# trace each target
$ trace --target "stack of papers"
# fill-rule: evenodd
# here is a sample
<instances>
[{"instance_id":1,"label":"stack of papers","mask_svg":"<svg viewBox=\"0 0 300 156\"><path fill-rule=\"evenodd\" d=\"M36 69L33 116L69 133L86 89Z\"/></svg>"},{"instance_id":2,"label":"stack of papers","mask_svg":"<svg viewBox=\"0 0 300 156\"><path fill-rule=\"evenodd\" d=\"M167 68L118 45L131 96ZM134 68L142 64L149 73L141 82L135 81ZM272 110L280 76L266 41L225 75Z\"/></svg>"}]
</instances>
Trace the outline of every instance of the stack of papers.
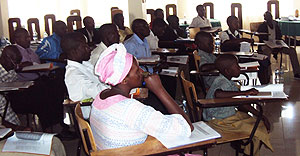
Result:
<instances>
[{"instance_id":1,"label":"stack of papers","mask_svg":"<svg viewBox=\"0 0 300 156\"><path fill-rule=\"evenodd\" d=\"M260 66L258 62L259 61L254 61L256 62L249 62L243 63L239 63L239 66L243 69L251 68L252 67L256 67Z\"/></svg>"},{"instance_id":2,"label":"stack of papers","mask_svg":"<svg viewBox=\"0 0 300 156\"><path fill-rule=\"evenodd\" d=\"M22 70L23 72L28 71L44 70L49 70L53 68L53 63L45 63L43 64L37 64L30 66L24 67Z\"/></svg>"},{"instance_id":3,"label":"stack of papers","mask_svg":"<svg viewBox=\"0 0 300 156\"><path fill-rule=\"evenodd\" d=\"M275 40L273 41L264 41L268 47L273 48L271 49L278 48L289 48L287 44L282 40Z\"/></svg>"},{"instance_id":4,"label":"stack of papers","mask_svg":"<svg viewBox=\"0 0 300 156\"><path fill-rule=\"evenodd\" d=\"M160 60L160 56L158 55L152 55L151 57L147 57L138 59L138 62L143 63L154 62L158 62Z\"/></svg>"},{"instance_id":5,"label":"stack of papers","mask_svg":"<svg viewBox=\"0 0 300 156\"><path fill-rule=\"evenodd\" d=\"M236 96L233 98L269 98L284 99L288 98L288 95L285 94L283 90L283 84L269 84L269 85L251 86L241 86L241 91L250 90L248 89L254 88L258 90L259 92L259 94L258 95L240 96Z\"/></svg>"},{"instance_id":6,"label":"stack of papers","mask_svg":"<svg viewBox=\"0 0 300 156\"><path fill-rule=\"evenodd\" d=\"M156 138L167 148L173 148L191 144L208 140L219 138L221 137L221 135L205 123L202 121L194 123L193 122L194 129L190 137L176 137L160 138L161 139Z\"/></svg>"},{"instance_id":7,"label":"stack of papers","mask_svg":"<svg viewBox=\"0 0 300 156\"><path fill-rule=\"evenodd\" d=\"M0 138L2 138L6 136L11 130L12 132L12 129L10 128L0 128Z\"/></svg>"},{"instance_id":8,"label":"stack of papers","mask_svg":"<svg viewBox=\"0 0 300 156\"><path fill-rule=\"evenodd\" d=\"M23 82L4 82L0 83L0 91L4 91L17 90L23 88L28 88L34 84L34 82L32 81L25 81Z\"/></svg>"},{"instance_id":9,"label":"stack of papers","mask_svg":"<svg viewBox=\"0 0 300 156\"><path fill-rule=\"evenodd\" d=\"M177 77L178 73L178 71L179 67L170 67L166 69L161 69L163 70L159 73L162 75L165 75L175 77Z\"/></svg>"},{"instance_id":10,"label":"stack of papers","mask_svg":"<svg viewBox=\"0 0 300 156\"><path fill-rule=\"evenodd\" d=\"M184 55L180 56L167 56L167 62L170 63L185 64L187 64L188 60L188 55Z\"/></svg>"},{"instance_id":11,"label":"stack of papers","mask_svg":"<svg viewBox=\"0 0 300 156\"><path fill-rule=\"evenodd\" d=\"M19 152L30 153L46 155L50 155L52 140L54 134L50 134L44 133L43 134L39 140L21 139L17 138L15 133L12 137L8 138L3 148L2 152Z\"/></svg>"}]
</instances>

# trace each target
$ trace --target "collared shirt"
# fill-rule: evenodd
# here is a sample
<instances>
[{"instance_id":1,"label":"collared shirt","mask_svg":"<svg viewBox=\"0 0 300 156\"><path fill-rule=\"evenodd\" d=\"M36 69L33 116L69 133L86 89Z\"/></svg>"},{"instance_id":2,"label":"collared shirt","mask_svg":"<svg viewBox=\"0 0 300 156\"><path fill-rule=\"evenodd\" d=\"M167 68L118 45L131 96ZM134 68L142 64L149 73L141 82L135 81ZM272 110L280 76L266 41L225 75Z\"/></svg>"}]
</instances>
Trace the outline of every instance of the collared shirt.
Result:
<instances>
[{"instance_id":1,"label":"collared shirt","mask_svg":"<svg viewBox=\"0 0 300 156\"><path fill-rule=\"evenodd\" d=\"M197 28L198 27L202 28L205 27L212 27L211 23L210 22L207 18L203 17L203 18L199 16L198 16L194 18L193 19L193 20L189 27Z\"/></svg>"},{"instance_id":2,"label":"collared shirt","mask_svg":"<svg viewBox=\"0 0 300 156\"><path fill-rule=\"evenodd\" d=\"M69 98L73 101L79 101L90 98L95 98L95 96L103 90L108 88L109 86L101 82L100 81L98 77L94 74L94 67L91 63L87 61L83 61L82 64L74 61L68 60L67 59L67 63L65 77L65 83L69 94Z\"/></svg>"},{"instance_id":3,"label":"collared shirt","mask_svg":"<svg viewBox=\"0 0 300 156\"><path fill-rule=\"evenodd\" d=\"M26 48L26 49L20 46L21 45L16 45L20 52L22 56L22 58L21 62L30 62L40 64L40 60L37 54L30 48ZM36 73L18 73L18 80L21 81L28 81L37 79L40 76Z\"/></svg>"},{"instance_id":4,"label":"collared shirt","mask_svg":"<svg viewBox=\"0 0 300 156\"><path fill-rule=\"evenodd\" d=\"M125 26L125 30L118 29L120 37L120 43L123 43L127 35L129 35L133 34L132 30L130 28L126 27Z\"/></svg>"},{"instance_id":5,"label":"collared shirt","mask_svg":"<svg viewBox=\"0 0 300 156\"><path fill-rule=\"evenodd\" d=\"M200 55L200 60L199 69L202 65L207 64L213 64L215 62L216 58L216 56L212 53L208 53L204 51L199 49L198 52L199 57ZM204 76L204 79L205 87L210 87L214 80L215 80L216 76Z\"/></svg>"},{"instance_id":6,"label":"collared shirt","mask_svg":"<svg viewBox=\"0 0 300 156\"><path fill-rule=\"evenodd\" d=\"M7 72L4 67L0 64L0 82L13 82L17 80L17 73L13 70ZM11 104L9 104L5 118L5 120L16 125L20 125L20 121L16 114L15 113L12 109L10 105ZM0 94L0 116L3 116L3 114L5 110L6 102L7 102L4 96Z\"/></svg>"},{"instance_id":7,"label":"collared shirt","mask_svg":"<svg viewBox=\"0 0 300 156\"><path fill-rule=\"evenodd\" d=\"M91 54L89 62L94 66L95 66L97 62L99 57L104 50L108 48L107 47L102 41L91 53Z\"/></svg>"},{"instance_id":8,"label":"collared shirt","mask_svg":"<svg viewBox=\"0 0 300 156\"><path fill-rule=\"evenodd\" d=\"M240 38L241 36L241 35L236 29L234 33L231 32L229 28L228 30L223 31L220 33L220 37L221 43L223 43L227 40L230 40L230 36L228 35L230 35L234 38Z\"/></svg>"},{"instance_id":9,"label":"collared shirt","mask_svg":"<svg viewBox=\"0 0 300 156\"><path fill-rule=\"evenodd\" d=\"M149 45L146 38L143 39L145 40L141 40L136 34L133 34L133 36L129 38L129 39L124 42L124 45L128 53L132 54L133 55L138 59L144 58L151 57L151 53ZM149 72L152 73L153 73L153 67L151 66L147 66ZM141 66L140 67L145 70L146 70L145 67Z\"/></svg>"},{"instance_id":10,"label":"collared shirt","mask_svg":"<svg viewBox=\"0 0 300 156\"><path fill-rule=\"evenodd\" d=\"M158 47L158 41L159 41L158 37L154 35L152 31L150 31L150 35L146 37L147 43L148 43L151 50L156 50Z\"/></svg>"},{"instance_id":11,"label":"collared shirt","mask_svg":"<svg viewBox=\"0 0 300 156\"><path fill-rule=\"evenodd\" d=\"M147 106L137 100L128 98L121 95L117 95L109 97L103 100L98 95L94 101L92 105L92 109L91 113L90 122L91 127L95 140L96 145L98 150L115 148L139 144L143 143L146 139L149 134L159 140L163 138L184 137L188 137L191 135L191 131L190 127L182 115L178 114L164 115L160 112L149 106Z\"/></svg>"},{"instance_id":12,"label":"collared shirt","mask_svg":"<svg viewBox=\"0 0 300 156\"><path fill-rule=\"evenodd\" d=\"M210 99L215 98L215 91L219 89L223 91L239 91L238 87L237 87L233 81L229 80L221 74L215 79L208 92L207 91L206 99ZM236 113L235 107L233 106L229 107L223 107L211 108L207 108L203 110L203 116L204 120L208 121L214 119L214 118L219 119L223 119L233 115Z\"/></svg>"},{"instance_id":13,"label":"collared shirt","mask_svg":"<svg viewBox=\"0 0 300 156\"><path fill-rule=\"evenodd\" d=\"M36 51L36 54L41 58L47 58L54 59L58 59L62 51L60 44L61 38L55 33L52 34L52 35L45 38L44 38L42 42L38 47Z\"/></svg>"}]
</instances>

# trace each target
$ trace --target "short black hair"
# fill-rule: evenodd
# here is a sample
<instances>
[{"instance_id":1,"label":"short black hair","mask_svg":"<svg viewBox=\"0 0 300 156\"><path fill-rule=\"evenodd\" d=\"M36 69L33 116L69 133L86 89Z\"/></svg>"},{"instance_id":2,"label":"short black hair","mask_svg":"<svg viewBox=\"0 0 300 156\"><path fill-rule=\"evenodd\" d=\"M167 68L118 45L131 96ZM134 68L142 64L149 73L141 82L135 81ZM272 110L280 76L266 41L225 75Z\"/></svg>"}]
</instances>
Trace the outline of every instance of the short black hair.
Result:
<instances>
[{"instance_id":1,"label":"short black hair","mask_svg":"<svg viewBox=\"0 0 300 156\"><path fill-rule=\"evenodd\" d=\"M157 9L153 12L153 13L155 17L156 17L159 11L163 12L164 11L160 8L159 8Z\"/></svg>"},{"instance_id":2,"label":"short black hair","mask_svg":"<svg viewBox=\"0 0 300 156\"><path fill-rule=\"evenodd\" d=\"M230 23L235 19L239 20L238 19L236 16L232 15L228 17L226 21L229 26L229 22Z\"/></svg>"},{"instance_id":3,"label":"short black hair","mask_svg":"<svg viewBox=\"0 0 300 156\"><path fill-rule=\"evenodd\" d=\"M86 23L86 20L90 19L94 19L92 17L88 16L87 16L83 19L83 23Z\"/></svg>"},{"instance_id":4,"label":"short black hair","mask_svg":"<svg viewBox=\"0 0 300 156\"><path fill-rule=\"evenodd\" d=\"M132 22L132 26L131 27L133 32L136 33L138 33L136 31L136 27L141 24L145 23L149 24L143 19L136 19Z\"/></svg>"},{"instance_id":5,"label":"short black hair","mask_svg":"<svg viewBox=\"0 0 300 156\"><path fill-rule=\"evenodd\" d=\"M171 21L175 19L180 19L175 15L169 15L167 18L168 23L170 24L170 20Z\"/></svg>"},{"instance_id":6,"label":"short black hair","mask_svg":"<svg viewBox=\"0 0 300 156\"><path fill-rule=\"evenodd\" d=\"M86 42L86 38L85 37L82 33L76 32L71 32L66 34L62 37L61 42L61 44L60 44L63 51L67 56L67 59L69 55L72 55L73 50L77 49L80 45L80 43L85 42Z\"/></svg>"},{"instance_id":7,"label":"short black hair","mask_svg":"<svg viewBox=\"0 0 300 156\"><path fill-rule=\"evenodd\" d=\"M101 26L99 29L99 31L98 31L101 38L102 39L106 38L108 35L109 34L113 31L113 28L116 28L116 25L111 23L107 23L102 25Z\"/></svg>"},{"instance_id":8,"label":"short black hair","mask_svg":"<svg viewBox=\"0 0 300 156\"><path fill-rule=\"evenodd\" d=\"M217 69L221 72L233 65L233 64L238 62L238 58L234 55L228 54L223 54L225 55L221 55L217 57L215 61L215 65L216 69Z\"/></svg>"},{"instance_id":9,"label":"short black hair","mask_svg":"<svg viewBox=\"0 0 300 156\"><path fill-rule=\"evenodd\" d=\"M166 27L167 25L167 23L162 19L156 18L152 23L152 28L155 27Z\"/></svg>"},{"instance_id":10,"label":"short black hair","mask_svg":"<svg viewBox=\"0 0 300 156\"><path fill-rule=\"evenodd\" d=\"M199 43L200 42L202 38L213 38L213 36L209 33L201 31L199 32L195 35L195 44Z\"/></svg>"},{"instance_id":11,"label":"short black hair","mask_svg":"<svg viewBox=\"0 0 300 156\"><path fill-rule=\"evenodd\" d=\"M114 15L113 18L114 23L116 21L121 17L123 17L123 14L122 13L118 13Z\"/></svg>"},{"instance_id":12,"label":"short black hair","mask_svg":"<svg viewBox=\"0 0 300 156\"><path fill-rule=\"evenodd\" d=\"M60 20L59 21L55 21L52 27L53 27L53 32L56 32L59 27L60 29L60 26L65 25L66 25L65 22L64 22Z\"/></svg>"},{"instance_id":13,"label":"short black hair","mask_svg":"<svg viewBox=\"0 0 300 156\"><path fill-rule=\"evenodd\" d=\"M200 7L205 7L201 4L196 7L196 10L197 12Z\"/></svg>"},{"instance_id":14,"label":"short black hair","mask_svg":"<svg viewBox=\"0 0 300 156\"><path fill-rule=\"evenodd\" d=\"M25 28L18 28L13 32L15 33L13 33L15 38L18 38L21 34L25 33L29 33L28 32Z\"/></svg>"}]
</instances>

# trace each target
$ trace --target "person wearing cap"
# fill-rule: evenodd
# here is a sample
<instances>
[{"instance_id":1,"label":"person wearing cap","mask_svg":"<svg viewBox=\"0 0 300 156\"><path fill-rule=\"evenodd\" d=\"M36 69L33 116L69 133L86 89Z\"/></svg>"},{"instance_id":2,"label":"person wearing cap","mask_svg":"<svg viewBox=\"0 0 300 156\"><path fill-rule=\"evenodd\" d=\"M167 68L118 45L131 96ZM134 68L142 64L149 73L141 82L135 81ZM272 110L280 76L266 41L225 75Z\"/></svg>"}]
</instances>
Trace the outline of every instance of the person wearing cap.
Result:
<instances>
[{"instance_id":1,"label":"person wearing cap","mask_svg":"<svg viewBox=\"0 0 300 156\"><path fill-rule=\"evenodd\" d=\"M132 89L141 86L143 81L142 71L139 66L135 58L131 54L127 53L126 49L123 44L113 44L102 53L95 67L95 74L99 76L99 80L112 86L110 87L112 88L104 90L97 95L92 105L92 109L90 119L90 123L98 150L116 148L144 143L148 135L150 135L158 139L158 140L165 137L171 137L180 136L189 137L193 128L190 121L184 112L175 102L162 86L158 75L154 74L144 78L147 88L156 94L171 114L172 115L165 115L151 107L131 98L130 91Z\"/></svg>"}]
</instances>

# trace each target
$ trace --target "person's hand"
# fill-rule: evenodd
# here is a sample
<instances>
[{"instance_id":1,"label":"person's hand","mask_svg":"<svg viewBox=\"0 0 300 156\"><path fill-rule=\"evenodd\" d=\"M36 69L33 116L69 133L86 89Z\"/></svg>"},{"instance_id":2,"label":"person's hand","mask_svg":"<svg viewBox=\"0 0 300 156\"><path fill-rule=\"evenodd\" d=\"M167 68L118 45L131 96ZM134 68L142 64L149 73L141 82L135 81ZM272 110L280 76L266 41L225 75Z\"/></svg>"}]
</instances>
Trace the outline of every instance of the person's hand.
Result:
<instances>
[{"instance_id":1,"label":"person's hand","mask_svg":"<svg viewBox=\"0 0 300 156\"><path fill-rule=\"evenodd\" d=\"M246 91L245 92L246 97L248 95L256 95L260 92L254 88L253 88L251 89L250 89Z\"/></svg>"},{"instance_id":2,"label":"person's hand","mask_svg":"<svg viewBox=\"0 0 300 156\"><path fill-rule=\"evenodd\" d=\"M161 81L158 75L156 74L152 74L154 75L149 75L148 77L144 78L144 80L146 83L146 87L151 91L154 93L158 91L159 91L159 89L163 88Z\"/></svg>"},{"instance_id":3,"label":"person's hand","mask_svg":"<svg viewBox=\"0 0 300 156\"><path fill-rule=\"evenodd\" d=\"M268 119L264 116L262 116L262 121L264 122L264 126L265 125L268 132L269 134L271 125Z\"/></svg>"}]
</instances>

